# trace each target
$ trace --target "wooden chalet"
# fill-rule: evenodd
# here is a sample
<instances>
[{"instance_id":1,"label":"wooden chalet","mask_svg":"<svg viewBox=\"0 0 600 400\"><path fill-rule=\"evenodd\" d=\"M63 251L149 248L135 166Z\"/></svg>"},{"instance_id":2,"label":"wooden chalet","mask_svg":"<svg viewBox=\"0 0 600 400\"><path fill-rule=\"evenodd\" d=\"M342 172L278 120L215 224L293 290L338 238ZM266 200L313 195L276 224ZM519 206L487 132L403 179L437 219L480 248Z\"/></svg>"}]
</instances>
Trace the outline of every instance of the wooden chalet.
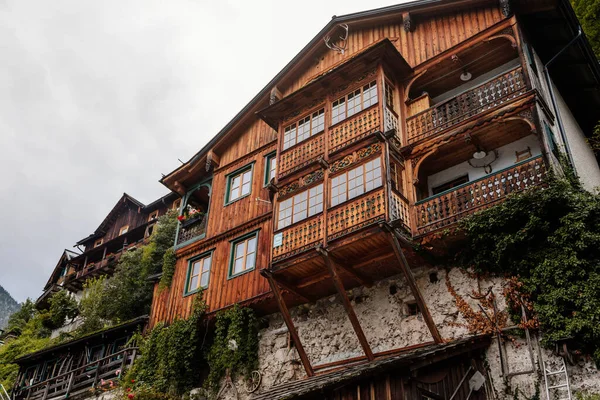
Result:
<instances>
[{"instance_id":1,"label":"wooden chalet","mask_svg":"<svg viewBox=\"0 0 600 400\"><path fill-rule=\"evenodd\" d=\"M20 367L19 376L12 391L12 399L36 399L40 400L89 396L91 388L100 388L102 381L117 383L123 368L129 366L135 357L137 349L126 345L135 331L144 329L148 321L148 316L142 316L110 328L47 348L16 360ZM177 194L170 193L147 205L142 203L125 193L93 233L75 244L81 253L65 250L44 288L43 294L36 300L36 307L41 310L48 309L51 296L61 290L67 290L77 299L84 295L84 284L90 278L112 274L123 252L147 243L159 216L179 207L181 200ZM75 330L80 325L77 318L53 332L53 336Z\"/></svg>"},{"instance_id":2,"label":"wooden chalet","mask_svg":"<svg viewBox=\"0 0 600 400\"><path fill-rule=\"evenodd\" d=\"M374 354L345 291L357 286L368 286L390 275L404 275L436 345L444 343L413 276L412 269L427 262L415 253L413 244L428 241L466 216L500 202L509 195L543 183L550 167L559 170L558 148L567 153L576 171L582 169L567 143L582 140L600 116L599 68L584 37L571 44L579 26L567 1L559 0L522 1L518 0L417 1L335 18L218 134L189 161L160 181L183 198L182 218L176 243L177 265L171 290L155 292L150 325L190 315L193 295L202 288L211 313L240 302L267 314L277 308L282 314L308 376L336 365L312 366L303 348L287 308L337 293L341 300L365 355L351 361L372 361L390 354ZM549 71L549 60L563 49L560 67ZM545 40L546 31L537 28L546 21L553 24L552 41ZM574 88L565 68L573 66L580 72Z\"/></svg>"}]
</instances>

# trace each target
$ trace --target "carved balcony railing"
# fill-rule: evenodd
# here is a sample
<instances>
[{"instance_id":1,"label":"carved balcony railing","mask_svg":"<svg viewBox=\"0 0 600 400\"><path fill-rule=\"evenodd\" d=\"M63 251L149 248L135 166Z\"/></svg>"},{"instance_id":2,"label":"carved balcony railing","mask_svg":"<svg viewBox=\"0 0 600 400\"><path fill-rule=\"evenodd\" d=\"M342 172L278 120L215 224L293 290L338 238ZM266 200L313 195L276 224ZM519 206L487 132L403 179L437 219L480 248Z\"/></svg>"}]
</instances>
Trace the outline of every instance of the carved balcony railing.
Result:
<instances>
[{"instance_id":1,"label":"carved balcony railing","mask_svg":"<svg viewBox=\"0 0 600 400\"><path fill-rule=\"evenodd\" d=\"M279 241L279 245L273 247L273 254L272 261L276 262L299 253L313 247L318 243L322 241L325 227L323 221L323 215L321 214L309 219L293 225L279 232L275 233L275 241Z\"/></svg>"},{"instance_id":2,"label":"carved balcony railing","mask_svg":"<svg viewBox=\"0 0 600 400\"><path fill-rule=\"evenodd\" d=\"M407 199L402 195L394 190L391 191L390 206L390 220L394 222L398 221L404 228L410 231L411 226L410 221L409 204Z\"/></svg>"},{"instance_id":3,"label":"carved balcony railing","mask_svg":"<svg viewBox=\"0 0 600 400\"><path fill-rule=\"evenodd\" d=\"M376 131L381 130L381 122L379 104L377 104L331 127L329 131L329 152L332 153L337 151L363 138Z\"/></svg>"},{"instance_id":4,"label":"carved balcony railing","mask_svg":"<svg viewBox=\"0 0 600 400\"><path fill-rule=\"evenodd\" d=\"M325 149L324 133L320 133L300 143L289 149L283 151L280 157L280 161L278 167L278 180L298 170L323 156Z\"/></svg>"},{"instance_id":5,"label":"carved balcony railing","mask_svg":"<svg viewBox=\"0 0 600 400\"><path fill-rule=\"evenodd\" d=\"M200 219L193 221L185 222L180 225L177 237L177 247L185 243L197 238L199 239L205 236L206 232L206 228L208 219L208 214L204 214Z\"/></svg>"},{"instance_id":6,"label":"carved balcony railing","mask_svg":"<svg viewBox=\"0 0 600 400\"><path fill-rule=\"evenodd\" d=\"M110 389L113 386L108 382L112 382L117 385L121 376L125 369L131 366L136 357L138 349L133 347L121 350L103 358L85 365L76 368L41 382L29 386L15 387L13 394L13 399L18 400L40 400L66 398L78 396L84 397L90 394L90 390L96 389L100 392ZM106 382L103 387L102 382Z\"/></svg>"},{"instance_id":7,"label":"carved balcony railing","mask_svg":"<svg viewBox=\"0 0 600 400\"><path fill-rule=\"evenodd\" d=\"M345 202L328 211L327 220L327 240L330 241L355 231L365 226L385 219L385 197L383 188L366 193L357 198Z\"/></svg>"},{"instance_id":8,"label":"carved balcony railing","mask_svg":"<svg viewBox=\"0 0 600 400\"><path fill-rule=\"evenodd\" d=\"M502 104L523 93L527 90L522 69L520 66L474 88L410 117L406 121L407 126L408 144L413 143L442 131L479 113Z\"/></svg>"},{"instance_id":9,"label":"carved balcony railing","mask_svg":"<svg viewBox=\"0 0 600 400\"><path fill-rule=\"evenodd\" d=\"M521 191L542 183L546 174L546 168L542 157L538 156L522 162L479 179L462 185L419 202L415 204L417 219L417 234L420 235L451 225L466 216L489 207L505 198L512 193Z\"/></svg>"}]
</instances>

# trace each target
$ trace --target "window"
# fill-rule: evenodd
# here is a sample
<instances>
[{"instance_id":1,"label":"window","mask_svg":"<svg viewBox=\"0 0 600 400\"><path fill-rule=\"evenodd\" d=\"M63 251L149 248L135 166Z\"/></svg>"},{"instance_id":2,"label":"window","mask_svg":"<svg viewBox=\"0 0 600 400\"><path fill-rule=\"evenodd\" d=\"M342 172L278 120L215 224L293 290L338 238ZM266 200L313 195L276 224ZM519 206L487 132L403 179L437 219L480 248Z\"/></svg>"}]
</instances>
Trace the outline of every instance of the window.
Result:
<instances>
[{"instance_id":1,"label":"window","mask_svg":"<svg viewBox=\"0 0 600 400\"><path fill-rule=\"evenodd\" d=\"M553 132L545 121L544 122L544 130L546 134L550 151L552 152L557 159L560 158L560 152Z\"/></svg>"},{"instance_id":2,"label":"window","mask_svg":"<svg viewBox=\"0 0 600 400\"><path fill-rule=\"evenodd\" d=\"M226 203L229 203L248 195L251 193L252 175L252 165L248 166L250 167L246 167L241 171L232 173L228 178L228 187L226 199Z\"/></svg>"},{"instance_id":3,"label":"window","mask_svg":"<svg viewBox=\"0 0 600 400\"><path fill-rule=\"evenodd\" d=\"M391 178L392 188L400 193L404 193L403 184L402 173L402 169L400 165L394 161L393 160L390 164L390 172Z\"/></svg>"},{"instance_id":4,"label":"window","mask_svg":"<svg viewBox=\"0 0 600 400\"><path fill-rule=\"evenodd\" d=\"M230 261L229 278L254 269L256 262L257 246L258 232L255 232L238 239L232 242L231 255Z\"/></svg>"},{"instance_id":5,"label":"window","mask_svg":"<svg viewBox=\"0 0 600 400\"><path fill-rule=\"evenodd\" d=\"M179 209L181 205L182 199L180 198L178 199L177 199L173 202L172 207L173 210L179 210Z\"/></svg>"},{"instance_id":6,"label":"window","mask_svg":"<svg viewBox=\"0 0 600 400\"><path fill-rule=\"evenodd\" d=\"M208 287L212 262L212 252L204 254L189 260L187 279L185 289L185 295L197 292L199 289Z\"/></svg>"},{"instance_id":7,"label":"window","mask_svg":"<svg viewBox=\"0 0 600 400\"><path fill-rule=\"evenodd\" d=\"M155 224L151 224L146 227L145 235L143 236L147 237L151 236L153 232Z\"/></svg>"},{"instance_id":8,"label":"window","mask_svg":"<svg viewBox=\"0 0 600 400\"><path fill-rule=\"evenodd\" d=\"M158 218L159 214L159 211L157 210L153 212L149 215L148 221L151 221Z\"/></svg>"},{"instance_id":9,"label":"window","mask_svg":"<svg viewBox=\"0 0 600 400\"><path fill-rule=\"evenodd\" d=\"M323 211L323 183L300 193L279 203L278 220L277 229L281 229L306 218L317 214Z\"/></svg>"},{"instance_id":10,"label":"window","mask_svg":"<svg viewBox=\"0 0 600 400\"><path fill-rule=\"evenodd\" d=\"M104 355L104 345L98 345L92 347L88 349L88 363L90 363L101 359Z\"/></svg>"},{"instance_id":11,"label":"window","mask_svg":"<svg viewBox=\"0 0 600 400\"><path fill-rule=\"evenodd\" d=\"M385 92L385 103L387 108L391 110L394 110L394 88L386 79L384 88Z\"/></svg>"},{"instance_id":12,"label":"window","mask_svg":"<svg viewBox=\"0 0 600 400\"><path fill-rule=\"evenodd\" d=\"M382 185L381 162L381 158L376 158L349 171L337 176L332 179L331 198L331 207L335 206L348 200L381 186Z\"/></svg>"},{"instance_id":13,"label":"window","mask_svg":"<svg viewBox=\"0 0 600 400\"><path fill-rule=\"evenodd\" d=\"M432 194L435 195L463 184L469 182L469 178L467 173L466 175L461 176L443 184L432 188Z\"/></svg>"},{"instance_id":14,"label":"window","mask_svg":"<svg viewBox=\"0 0 600 400\"><path fill-rule=\"evenodd\" d=\"M284 137L283 150L287 149L292 146L324 130L324 108L314 112L300 120L284 128Z\"/></svg>"},{"instance_id":15,"label":"window","mask_svg":"<svg viewBox=\"0 0 600 400\"><path fill-rule=\"evenodd\" d=\"M276 153L271 153L265 157L265 183L264 181L265 186L269 184L271 180L275 178L276 174Z\"/></svg>"},{"instance_id":16,"label":"window","mask_svg":"<svg viewBox=\"0 0 600 400\"><path fill-rule=\"evenodd\" d=\"M378 102L377 83L374 81L357 89L332 103L332 125L337 123L377 103Z\"/></svg>"},{"instance_id":17,"label":"window","mask_svg":"<svg viewBox=\"0 0 600 400\"><path fill-rule=\"evenodd\" d=\"M128 232L128 230L129 226L128 225L121 227L121 229L119 231L119 235L122 235Z\"/></svg>"}]
</instances>

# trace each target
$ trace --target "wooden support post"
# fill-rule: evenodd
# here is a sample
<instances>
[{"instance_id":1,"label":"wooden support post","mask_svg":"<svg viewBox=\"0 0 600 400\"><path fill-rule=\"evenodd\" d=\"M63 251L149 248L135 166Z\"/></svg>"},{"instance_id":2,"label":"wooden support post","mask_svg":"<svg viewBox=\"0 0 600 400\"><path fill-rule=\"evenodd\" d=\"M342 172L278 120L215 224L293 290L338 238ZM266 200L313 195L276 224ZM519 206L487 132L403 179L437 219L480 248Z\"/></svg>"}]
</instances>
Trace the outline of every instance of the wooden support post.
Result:
<instances>
[{"instance_id":1,"label":"wooden support post","mask_svg":"<svg viewBox=\"0 0 600 400\"><path fill-rule=\"evenodd\" d=\"M402 271L408 283L414 297L428 327L436 343L442 343L443 340L433 320L422 295L417 285L407 260L402 249L396 232L394 228L386 224L384 226L389 232L391 245L398 260Z\"/></svg>"},{"instance_id":2,"label":"wooden support post","mask_svg":"<svg viewBox=\"0 0 600 400\"><path fill-rule=\"evenodd\" d=\"M67 389L65 394L65 398L68 398L73 385L73 384L75 372L74 370L70 375L68 384Z\"/></svg>"},{"instance_id":3,"label":"wooden support post","mask_svg":"<svg viewBox=\"0 0 600 400\"><path fill-rule=\"evenodd\" d=\"M315 302L314 298L311 296L305 293L300 289L288 283L282 279L276 277L272 275L273 279L277 282L280 287L295 295L299 297L303 300L307 302L311 302L311 303Z\"/></svg>"},{"instance_id":4,"label":"wooden support post","mask_svg":"<svg viewBox=\"0 0 600 400\"><path fill-rule=\"evenodd\" d=\"M268 281L286 325L295 345L307 375L310 377L314 376L314 372L307 355L302 345L288 309L282 296L281 291L271 272L265 269L260 272Z\"/></svg>"},{"instance_id":5,"label":"wooden support post","mask_svg":"<svg viewBox=\"0 0 600 400\"><path fill-rule=\"evenodd\" d=\"M332 259L338 267L342 269L354 278L358 282L362 285L367 287L371 287L372 283L371 279L366 276L355 269L336 259Z\"/></svg>"},{"instance_id":6,"label":"wooden support post","mask_svg":"<svg viewBox=\"0 0 600 400\"><path fill-rule=\"evenodd\" d=\"M338 274L336 266L329 255L328 251L320 247L315 248L322 256L326 264L335 287L342 300L343 305L345 309L363 350L369 361L373 360L374 356L369 344L348 297L347 297L345 289L341 280Z\"/></svg>"}]
</instances>

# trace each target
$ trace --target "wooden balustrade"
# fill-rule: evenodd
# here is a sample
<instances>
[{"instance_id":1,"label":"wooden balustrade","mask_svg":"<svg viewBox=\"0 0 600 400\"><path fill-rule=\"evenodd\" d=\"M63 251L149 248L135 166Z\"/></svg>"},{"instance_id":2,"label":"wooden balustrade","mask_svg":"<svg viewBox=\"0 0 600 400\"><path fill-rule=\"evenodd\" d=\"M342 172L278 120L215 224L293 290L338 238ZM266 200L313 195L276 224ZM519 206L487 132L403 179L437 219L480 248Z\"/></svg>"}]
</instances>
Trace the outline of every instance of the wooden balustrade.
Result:
<instances>
[{"instance_id":1,"label":"wooden balustrade","mask_svg":"<svg viewBox=\"0 0 600 400\"><path fill-rule=\"evenodd\" d=\"M486 208L503 199L511 193L521 191L533 186L541 184L546 174L546 168L542 157L538 156L497 172L416 203L415 207L417 216L417 234L424 234L444 227L454 223L465 216Z\"/></svg>"},{"instance_id":2,"label":"wooden balustrade","mask_svg":"<svg viewBox=\"0 0 600 400\"><path fill-rule=\"evenodd\" d=\"M322 241L324 229L323 216L322 214L290 226L279 232L275 233L275 237L281 234L281 245L273 248L273 262L292 256L310 248Z\"/></svg>"},{"instance_id":3,"label":"wooden balustrade","mask_svg":"<svg viewBox=\"0 0 600 400\"><path fill-rule=\"evenodd\" d=\"M407 199L402 195L394 190L392 189L390 199L390 219L392 222L396 221L400 221L405 228L410 231L410 227L411 225L410 221L409 204Z\"/></svg>"},{"instance_id":4,"label":"wooden balustrade","mask_svg":"<svg viewBox=\"0 0 600 400\"><path fill-rule=\"evenodd\" d=\"M15 389L12 399L43 400L60 397L65 398L72 397L78 394L87 393L89 389L97 388L103 380L109 381L113 381L114 386L118 386L119 381L122 374L126 368L131 366L136 357L138 349L133 347L116 352L105 357L85 365L74 368L67 372L63 373L39 383Z\"/></svg>"},{"instance_id":5,"label":"wooden balustrade","mask_svg":"<svg viewBox=\"0 0 600 400\"><path fill-rule=\"evenodd\" d=\"M409 144L433 135L446 129L477 114L502 104L523 93L527 90L522 69L518 67L474 88L406 119L408 140Z\"/></svg>"},{"instance_id":6,"label":"wooden balustrade","mask_svg":"<svg viewBox=\"0 0 600 400\"><path fill-rule=\"evenodd\" d=\"M180 225L177 238L177 245L180 245L189 241L195 238L203 237L206 233L206 229L208 218L208 214L205 214L202 218L192 223L184 224L186 223Z\"/></svg>"},{"instance_id":7,"label":"wooden balustrade","mask_svg":"<svg viewBox=\"0 0 600 400\"><path fill-rule=\"evenodd\" d=\"M355 231L369 224L385 219L385 197L383 188L367 193L357 198L348 201L328 211L327 220L327 240L333 240L339 237Z\"/></svg>"},{"instance_id":8,"label":"wooden balustrade","mask_svg":"<svg viewBox=\"0 0 600 400\"><path fill-rule=\"evenodd\" d=\"M289 149L283 151L280 157L278 168L278 180L290 174L316 160L320 157L324 156L325 147L324 144L324 133L320 133L296 145Z\"/></svg>"},{"instance_id":9,"label":"wooden balustrade","mask_svg":"<svg viewBox=\"0 0 600 400\"><path fill-rule=\"evenodd\" d=\"M340 122L329 129L329 153L335 152L361 139L374 132L382 129L380 115L379 104L377 104L359 113Z\"/></svg>"}]
</instances>

